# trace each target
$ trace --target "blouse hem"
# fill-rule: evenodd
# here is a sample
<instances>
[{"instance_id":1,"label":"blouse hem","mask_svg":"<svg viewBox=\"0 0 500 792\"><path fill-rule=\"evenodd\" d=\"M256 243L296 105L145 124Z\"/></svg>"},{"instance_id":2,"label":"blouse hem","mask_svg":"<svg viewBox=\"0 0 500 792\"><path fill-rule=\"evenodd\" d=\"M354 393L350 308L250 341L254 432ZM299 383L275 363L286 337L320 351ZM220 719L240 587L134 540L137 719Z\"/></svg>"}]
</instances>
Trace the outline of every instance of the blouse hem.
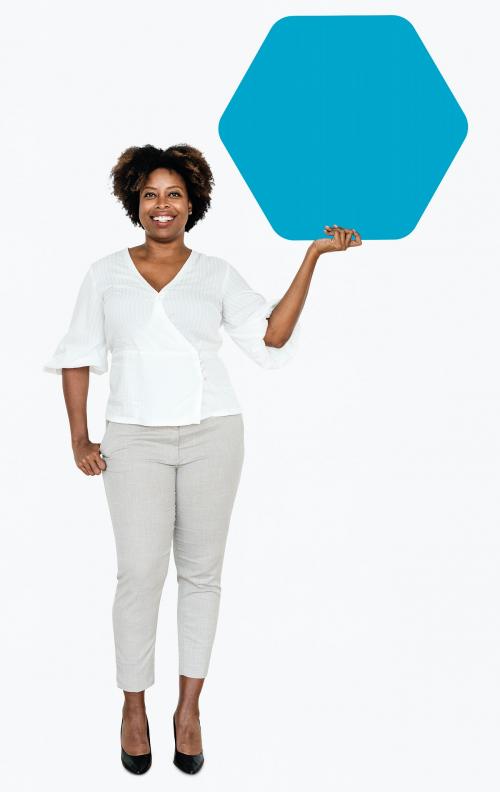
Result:
<instances>
[{"instance_id":1,"label":"blouse hem","mask_svg":"<svg viewBox=\"0 0 500 792\"><path fill-rule=\"evenodd\" d=\"M236 409L234 410L223 410L211 412L209 415L203 415L197 420L190 420L176 423L170 422L159 422L157 421L151 422L140 420L136 417L125 417L121 415L114 415L111 413L105 413L105 420L113 422L129 424L135 424L143 426L183 426L202 423L200 422L209 417L214 417L227 415L242 414L242 409Z\"/></svg>"}]
</instances>

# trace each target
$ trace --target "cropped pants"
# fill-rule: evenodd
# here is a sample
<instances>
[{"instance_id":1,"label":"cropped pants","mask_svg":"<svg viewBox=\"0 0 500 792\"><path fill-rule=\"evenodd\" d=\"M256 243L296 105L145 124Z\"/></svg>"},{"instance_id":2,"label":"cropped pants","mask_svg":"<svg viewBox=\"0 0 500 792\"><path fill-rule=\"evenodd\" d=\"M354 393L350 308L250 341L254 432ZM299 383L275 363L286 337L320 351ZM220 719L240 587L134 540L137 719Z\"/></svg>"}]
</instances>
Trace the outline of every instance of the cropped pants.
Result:
<instances>
[{"instance_id":1,"label":"cropped pants","mask_svg":"<svg viewBox=\"0 0 500 792\"><path fill-rule=\"evenodd\" d=\"M116 681L119 688L128 691L142 691L153 684L156 632L161 595L168 568L172 541L178 582L177 615L179 674L202 679L207 675L219 612L223 560L231 514L240 479L244 455L244 428L242 414L206 417L198 424L175 426L150 426L107 421L100 449L107 466L102 475L115 538L117 558L117 583L112 609L116 662Z\"/></svg>"}]
</instances>

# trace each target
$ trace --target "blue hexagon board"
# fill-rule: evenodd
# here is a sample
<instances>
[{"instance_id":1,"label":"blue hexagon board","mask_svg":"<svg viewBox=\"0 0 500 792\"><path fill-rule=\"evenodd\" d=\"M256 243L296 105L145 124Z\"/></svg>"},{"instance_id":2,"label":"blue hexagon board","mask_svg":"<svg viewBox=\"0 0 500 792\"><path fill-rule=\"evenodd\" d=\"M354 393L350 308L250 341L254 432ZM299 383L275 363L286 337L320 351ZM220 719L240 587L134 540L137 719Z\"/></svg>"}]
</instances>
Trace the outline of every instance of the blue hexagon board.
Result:
<instances>
[{"instance_id":1,"label":"blue hexagon board","mask_svg":"<svg viewBox=\"0 0 500 792\"><path fill-rule=\"evenodd\" d=\"M395 239L404 237L414 229L467 135L467 119L410 21L396 15L362 16L288 16L277 21L271 28L221 116L218 130L222 141L243 178L274 230L288 240L309 240L324 236L323 226L335 224L358 230L363 239Z\"/></svg>"}]
</instances>

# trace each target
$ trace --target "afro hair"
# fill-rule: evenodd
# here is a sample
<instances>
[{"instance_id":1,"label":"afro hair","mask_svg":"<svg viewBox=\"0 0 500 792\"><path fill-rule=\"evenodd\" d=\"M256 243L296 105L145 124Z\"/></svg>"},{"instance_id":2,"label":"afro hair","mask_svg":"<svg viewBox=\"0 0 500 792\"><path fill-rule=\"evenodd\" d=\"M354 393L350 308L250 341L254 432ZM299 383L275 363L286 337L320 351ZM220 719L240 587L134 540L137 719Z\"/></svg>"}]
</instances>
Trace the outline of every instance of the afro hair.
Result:
<instances>
[{"instance_id":1,"label":"afro hair","mask_svg":"<svg viewBox=\"0 0 500 792\"><path fill-rule=\"evenodd\" d=\"M204 216L211 203L211 194L214 181L210 167L201 152L188 144L177 144L163 150L148 144L141 147L132 146L122 152L110 173L113 185L112 192L122 204L128 216L134 225L142 227L139 216L140 190L150 172L161 167L175 171L183 177L192 206L192 212L188 217L185 228L186 233Z\"/></svg>"}]
</instances>

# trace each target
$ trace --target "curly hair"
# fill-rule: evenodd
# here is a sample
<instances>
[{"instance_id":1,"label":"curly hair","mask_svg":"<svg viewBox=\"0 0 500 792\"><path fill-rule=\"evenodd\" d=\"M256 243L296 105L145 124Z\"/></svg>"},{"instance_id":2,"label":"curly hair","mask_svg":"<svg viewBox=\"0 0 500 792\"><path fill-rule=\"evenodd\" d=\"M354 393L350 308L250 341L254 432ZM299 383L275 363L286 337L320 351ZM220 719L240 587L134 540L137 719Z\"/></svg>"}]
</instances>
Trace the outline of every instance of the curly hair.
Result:
<instances>
[{"instance_id":1,"label":"curly hair","mask_svg":"<svg viewBox=\"0 0 500 792\"><path fill-rule=\"evenodd\" d=\"M110 173L113 185L112 192L122 204L133 224L142 227L139 216L140 191L149 173L155 169L161 167L175 171L182 176L186 184L189 199L192 205L192 212L188 217L185 228L186 233L203 217L210 206L212 189L214 182L211 170L201 151L187 144L177 144L163 150L148 144L141 147L132 146L122 152Z\"/></svg>"}]
</instances>

